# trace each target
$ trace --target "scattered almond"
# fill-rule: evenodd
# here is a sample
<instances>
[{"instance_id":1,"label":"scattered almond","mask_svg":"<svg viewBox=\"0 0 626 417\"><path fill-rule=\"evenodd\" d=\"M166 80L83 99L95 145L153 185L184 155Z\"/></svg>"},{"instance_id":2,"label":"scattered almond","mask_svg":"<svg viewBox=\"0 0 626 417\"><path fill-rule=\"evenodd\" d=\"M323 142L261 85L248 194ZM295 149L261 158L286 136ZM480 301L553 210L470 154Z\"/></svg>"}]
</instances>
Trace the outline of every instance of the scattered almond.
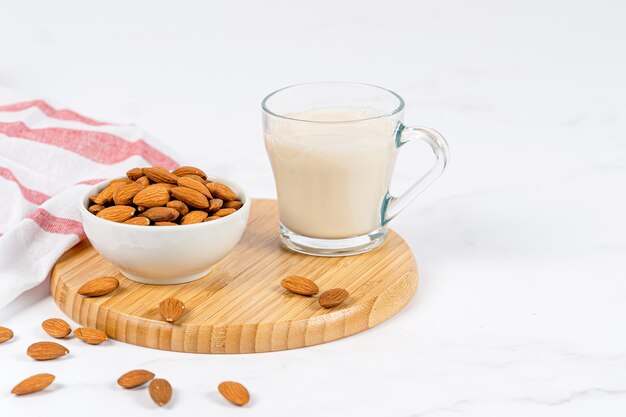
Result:
<instances>
[{"instance_id":1,"label":"scattered almond","mask_svg":"<svg viewBox=\"0 0 626 417\"><path fill-rule=\"evenodd\" d=\"M200 223L204 221L208 216L208 213L204 211L195 210L190 212L182 218L180 224L182 225Z\"/></svg>"},{"instance_id":2,"label":"scattered almond","mask_svg":"<svg viewBox=\"0 0 626 417\"><path fill-rule=\"evenodd\" d=\"M150 382L149 389L149 393L154 402L160 406L164 406L170 401L172 394L172 388L168 381L164 379L154 379Z\"/></svg>"},{"instance_id":3,"label":"scattered almond","mask_svg":"<svg viewBox=\"0 0 626 417\"><path fill-rule=\"evenodd\" d=\"M27 350L27 355L34 359L40 361L51 360L65 355L69 353L69 350L63 346L57 343L53 342L38 342L29 346Z\"/></svg>"},{"instance_id":4,"label":"scattered almond","mask_svg":"<svg viewBox=\"0 0 626 417\"><path fill-rule=\"evenodd\" d=\"M202 179L206 179L207 177L205 173L200 169L192 166L181 166L172 172L174 175L181 176L195 175L201 177Z\"/></svg>"},{"instance_id":5,"label":"scattered almond","mask_svg":"<svg viewBox=\"0 0 626 417\"><path fill-rule=\"evenodd\" d=\"M350 293L347 290L339 288L333 288L322 293L319 298L319 303L322 307L327 308L331 308L337 306L347 299Z\"/></svg>"},{"instance_id":6,"label":"scattered almond","mask_svg":"<svg viewBox=\"0 0 626 417\"><path fill-rule=\"evenodd\" d=\"M228 208L224 208L219 210L217 210L214 214L213 212L213 216L218 217L223 217L227 216L236 212L238 210Z\"/></svg>"},{"instance_id":7,"label":"scattered almond","mask_svg":"<svg viewBox=\"0 0 626 417\"><path fill-rule=\"evenodd\" d=\"M40 374L37 374L25 379L18 384L12 389L11 393L17 395L25 395L30 394L41 391L50 385L55 380L55 376L51 374L44 373Z\"/></svg>"},{"instance_id":8,"label":"scattered almond","mask_svg":"<svg viewBox=\"0 0 626 417\"><path fill-rule=\"evenodd\" d=\"M208 188L212 195L225 201L233 201L237 199L235 192L227 186L223 184L216 182L211 182L206 184L207 188Z\"/></svg>"},{"instance_id":9,"label":"scattered almond","mask_svg":"<svg viewBox=\"0 0 626 417\"><path fill-rule=\"evenodd\" d=\"M207 197L201 193L193 189L179 186L180 187L175 187L170 190L173 197L183 202L188 206L203 209L207 208L209 206Z\"/></svg>"},{"instance_id":10,"label":"scattered almond","mask_svg":"<svg viewBox=\"0 0 626 417\"><path fill-rule=\"evenodd\" d=\"M89 328L81 327L83 328L78 328L74 331L74 335L81 340L89 344L93 345L97 345L107 340L107 336L105 332L99 329L93 328Z\"/></svg>"},{"instance_id":11,"label":"scattered almond","mask_svg":"<svg viewBox=\"0 0 626 417\"><path fill-rule=\"evenodd\" d=\"M65 320L58 318L51 318L42 322L41 326L46 333L55 338L61 339L67 337L71 332L71 328L69 324Z\"/></svg>"},{"instance_id":12,"label":"scattered almond","mask_svg":"<svg viewBox=\"0 0 626 417\"><path fill-rule=\"evenodd\" d=\"M318 286L311 280L307 278L300 276L292 275L285 278L281 281L281 285L286 289L293 293L306 296L311 296L317 294L319 290Z\"/></svg>"},{"instance_id":13,"label":"scattered almond","mask_svg":"<svg viewBox=\"0 0 626 417\"><path fill-rule=\"evenodd\" d=\"M185 306L183 302L177 299L171 297L162 301L159 305L159 311L164 320L168 322L174 322L178 320L184 314L185 310Z\"/></svg>"},{"instance_id":14,"label":"scattered almond","mask_svg":"<svg viewBox=\"0 0 626 417\"><path fill-rule=\"evenodd\" d=\"M108 207L99 211L96 215L101 218L115 222L124 222L132 217L136 210L134 207L122 205L123 206L114 206Z\"/></svg>"},{"instance_id":15,"label":"scattered almond","mask_svg":"<svg viewBox=\"0 0 626 417\"><path fill-rule=\"evenodd\" d=\"M145 226L146 226L150 225L150 221L147 217L143 217L139 216L140 217L134 217L122 223L127 224Z\"/></svg>"},{"instance_id":16,"label":"scattered almond","mask_svg":"<svg viewBox=\"0 0 626 417\"><path fill-rule=\"evenodd\" d=\"M149 168L143 168L144 174L152 181L156 183L160 183L161 182L166 183L177 184L177 175L169 172L166 168L159 166L154 166Z\"/></svg>"},{"instance_id":17,"label":"scattered almond","mask_svg":"<svg viewBox=\"0 0 626 417\"><path fill-rule=\"evenodd\" d=\"M124 388L129 389L138 387L146 383L154 378L155 374L149 371L141 369L133 370L128 372L123 375L117 380L118 384Z\"/></svg>"},{"instance_id":18,"label":"scattered almond","mask_svg":"<svg viewBox=\"0 0 626 417\"><path fill-rule=\"evenodd\" d=\"M119 287L119 282L116 278L112 277L103 277L101 278L93 279L81 286L78 291L78 294L89 297L96 297L105 295L110 293L115 290Z\"/></svg>"},{"instance_id":19,"label":"scattered almond","mask_svg":"<svg viewBox=\"0 0 626 417\"><path fill-rule=\"evenodd\" d=\"M218 389L222 396L226 399L233 404L238 406L242 406L248 403L250 399L249 393L245 386L237 382L230 381L226 381L219 384Z\"/></svg>"},{"instance_id":20,"label":"scattered almond","mask_svg":"<svg viewBox=\"0 0 626 417\"><path fill-rule=\"evenodd\" d=\"M0 326L0 343L3 343L13 338L14 334L12 330L8 328Z\"/></svg>"},{"instance_id":21,"label":"scattered almond","mask_svg":"<svg viewBox=\"0 0 626 417\"><path fill-rule=\"evenodd\" d=\"M144 216L154 222L170 222L174 220L179 217L179 212L173 208L163 207L154 207L147 210L140 215Z\"/></svg>"},{"instance_id":22,"label":"scattered almond","mask_svg":"<svg viewBox=\"0 0 626 417\"><path fill-rule=\"evenodd\" d=\"M180 213L181 217L189 213L189 209L186 204L181 201L177 200L172 200L166 204L166 207L172 208L176 210Z\"/></svg>"},{"instance_id":23,"label":"scattered almond","mask_svg":"<svg viewBox=\"0 0 626 417\"><path fill-rule=\"evenodd\" d=\"M164 206L170 199L170 194L167 188L157 185L150 185L137 193L134 197L132 201L136 205L150 208Z\"/></svg>"}]
</instances>

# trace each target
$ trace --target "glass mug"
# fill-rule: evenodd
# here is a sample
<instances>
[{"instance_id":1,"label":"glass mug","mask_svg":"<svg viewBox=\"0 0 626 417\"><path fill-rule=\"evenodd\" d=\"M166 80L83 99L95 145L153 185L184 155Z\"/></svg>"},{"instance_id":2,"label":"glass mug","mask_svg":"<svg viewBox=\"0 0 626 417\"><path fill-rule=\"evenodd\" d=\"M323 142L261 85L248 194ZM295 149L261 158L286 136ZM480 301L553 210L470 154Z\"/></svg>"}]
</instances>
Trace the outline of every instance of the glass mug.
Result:
<instances>
[{"instance_id":1,"label":"glass mug","mask_svg":"<svg viewBox=\"0 0 626 417\"><path fill-rule=\"evenodd\" d=\"M404 101L398 94L380 87L360 83L320 82L295 85L271 93L262 102L265 145L272 166L277 190L280 224L279 228L281 241L287 248L300 253L321 256L343 256L359 254L374 249L383 243L387 233L387 224L444 171L448 158L448 145L439 133L429 128L404 126L403 121ZM411 140L422 140L430 146L435 156L435 164L401 196L395 197L388 193L399 147Z\"/></svg>"}]
</instances>

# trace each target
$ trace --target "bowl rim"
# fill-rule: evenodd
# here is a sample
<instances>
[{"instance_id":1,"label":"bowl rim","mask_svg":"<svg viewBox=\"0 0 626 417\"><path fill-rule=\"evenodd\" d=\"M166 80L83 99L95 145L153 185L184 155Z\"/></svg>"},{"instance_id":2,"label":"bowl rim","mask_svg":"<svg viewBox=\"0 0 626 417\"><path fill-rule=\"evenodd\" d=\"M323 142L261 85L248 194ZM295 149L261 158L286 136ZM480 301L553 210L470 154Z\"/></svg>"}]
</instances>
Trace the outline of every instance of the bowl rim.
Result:
<instances>
[{"instance_id":1,"label":"bowl rim","mask_svg":"<svg viewBox=\"0 0 626 417\"><path fill-rule=\"evenodd\" d=\"M242 207L232 214L213 221L184 225L184 227L137 227L137 225L127 224L111 221L103 219L88 211L87 206L90 196L95 194L103 189L113 180L127 178L124 176L105 180L91 186L81 194L78 202L81 215L86 216L90 216L94 219L107 227L121 227L130 230L151 230L147 233L180 233L180 230L191 230L205 227L210 228L220 224L231 221L238 217L243 216L245 212L251 204L251 200L243 188L238 183L217 176L207 175L207 179L219 182L237 190L237 195L243 203Z\"/></svg>"}]
</instances>

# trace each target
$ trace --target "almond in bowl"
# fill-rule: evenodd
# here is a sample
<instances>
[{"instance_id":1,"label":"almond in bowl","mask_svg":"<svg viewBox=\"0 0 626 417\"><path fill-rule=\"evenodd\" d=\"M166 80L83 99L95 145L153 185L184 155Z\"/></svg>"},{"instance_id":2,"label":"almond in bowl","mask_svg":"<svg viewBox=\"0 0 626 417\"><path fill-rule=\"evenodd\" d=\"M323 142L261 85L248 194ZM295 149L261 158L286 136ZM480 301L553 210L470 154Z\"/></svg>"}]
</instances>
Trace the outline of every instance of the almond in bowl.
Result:
<instances>
[{"instance_id":1,"label":"almond in bowl","mask_svg":"<svg viewBox=\"0 0 626 417\"><path fill-rule=\"evenodd\" d=\"M250 209L250 202L242 188L234 182L219 177L207 177L200 169L192 167L182 167L171 172L161 167L131 169L125 177L100 183L87 190L81 198L79 204L84 230L91 244L103 257L120 268L122 275L139 282L150 284L176 284L192 281L206 275L212 266L228 254L236 245L245 231Z\"/></svg>"}]
</instances>

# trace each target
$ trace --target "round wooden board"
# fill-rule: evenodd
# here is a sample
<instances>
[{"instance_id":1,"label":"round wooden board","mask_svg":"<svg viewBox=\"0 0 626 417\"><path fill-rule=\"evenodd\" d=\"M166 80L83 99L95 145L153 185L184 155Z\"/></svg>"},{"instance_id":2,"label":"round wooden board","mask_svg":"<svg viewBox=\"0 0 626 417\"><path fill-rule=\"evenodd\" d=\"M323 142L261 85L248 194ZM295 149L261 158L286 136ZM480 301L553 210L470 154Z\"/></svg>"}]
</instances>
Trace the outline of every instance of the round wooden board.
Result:
<instances>
[{"instance_id":1,"label":"round wooden board","mask_svg":"<svg viewBox=\"0 0 626 417\"><path fill-rule=\"evenodd\" d=\"M335 258L312 257L294 253L282 248L279 243L277 225L277 206L275 200L254 200L247 229L238 246L203 278L192 283L164 286L139 284L121 275L118 269L99 255L86 239L61 257L53 269L51 281L51 293L59 307L70 317L82 325L102 329L113 339L141 346L167 350L202 353L245 353L275 351L315 345L352 335L377 325L401 310L410 300L416 291L418 278L414 257L405 241L391 230L383 246L371 252L351 257ZM281 279L293 273L314 279L321 291L337 287L347 289L351 295L343 304L331 309L321 308L316 297L305 297L289 293L280 284ZM121 286L111 294L97 298L85 298L77 294L79 287L87 281L100 276L116 276ZM159 302L168 297L174 297L186 303L186 313L175 325L162 321L158 310Z\"/></svg>"}]
</instances>

